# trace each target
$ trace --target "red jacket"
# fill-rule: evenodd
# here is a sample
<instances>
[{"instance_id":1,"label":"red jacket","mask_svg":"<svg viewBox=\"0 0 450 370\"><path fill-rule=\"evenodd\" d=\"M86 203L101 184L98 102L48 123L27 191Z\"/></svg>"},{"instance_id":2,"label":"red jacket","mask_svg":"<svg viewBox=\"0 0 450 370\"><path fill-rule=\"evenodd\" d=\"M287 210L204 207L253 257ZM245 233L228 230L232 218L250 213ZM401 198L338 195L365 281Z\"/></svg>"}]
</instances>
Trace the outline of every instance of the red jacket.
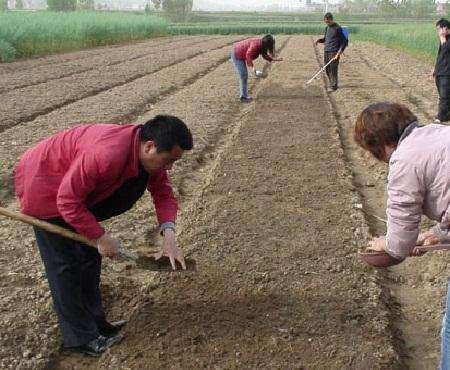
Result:
<instances>
[{"instance_id":1,"label":"red jacket","mask_svg":"<svg viewBox=\"0 0 450 370\"><path fill-rule=\"evenodd\" d=\"M94 124L79 126L66 130L49 137L27 151L20 160L15 169L15 186L21 209L23 213L39 218L44 219L60 216L78 232L90 239L96 239L103 235L105 231L88 208L110 196L128 179L138 175L138 158L140 141L139 139L140 127L133 125ZM177 203L167 176L167 171L163 171L155 176L149 176L147 188L153 198L159 223L175 222L177 210Z\"/></svg>"},{"instance_id":2,"label":"red jacket","mask_svg":"<svg viewBox=\"0 0 450 370\"><path fill-rule=\"evenodd\" d=\"M234 52L237 60L246 60L246 62L249 67L253 67L253 60L258 58L261 53L263 58L270 62L274 61L270 56L266 54L262 54L262 38L255 38L251 39L244 40L239 42L234 45Z\"/></svg>"}]
</instances>

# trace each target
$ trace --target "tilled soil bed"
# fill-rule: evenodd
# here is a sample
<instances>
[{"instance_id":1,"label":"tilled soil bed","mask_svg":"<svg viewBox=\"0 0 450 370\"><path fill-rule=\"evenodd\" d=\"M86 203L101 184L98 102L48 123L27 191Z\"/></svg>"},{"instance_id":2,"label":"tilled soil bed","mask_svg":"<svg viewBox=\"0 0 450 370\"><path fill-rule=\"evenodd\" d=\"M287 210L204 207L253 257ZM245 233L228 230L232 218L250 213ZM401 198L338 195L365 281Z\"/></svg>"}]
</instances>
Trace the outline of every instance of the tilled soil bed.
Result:
<instances>
[{"instance_id":1,"label":"tilled soil bed","mask_svg":"<svg viewBox=\"0 0 450 370\"><path fill-rule=\"evenodd\" d=\"M80 122L142 122L160 112L181 116L193 131L196 147L175 167L171 177L181 202L177 239L188 255L197 259L198 272L166 274L144 271L122 263L105 262L102 286L106 311L111 319L128 318L124 342L96 360L59 351L60 340L44 273L30 228L0 218L0 312L0 367L7 369L155 369L159 368L190 369L207 368L354 369L421 368L416 351L398 343L409 340L411 324L399 325L406 312L408 320L419 319L426 331L421 333L428 342L426 368L435 368L438 354L437 337L439 310L433 310L428 320L419 299L423 292L434 309L443 298L446 263L442 254L433 254L413 263L420 264L420 273L414 275L411 261L387 274L375 272L359 263L356 253L373 233L383 230L366 212L382 216L385 169L356 150L349 139L351 123L362 107L379 99L409 103L422 119L432 115L433 100L424 93L433 89L418 89L405 72L393 70L398 53L371 45L381 57L375 65L369 55L364 59L365 45L351 45L342 61L341 88L335 95L327 95L320 80L306 88L304 82L319 68L310 36L276 37L285 61L268 68L269 78L249 80L256 102L245 106L237 103L237 82L229 56L232 41L243 37L205 37L164 39L129 46L130 62L124 59L127 45L52 57L71 64L79 86L90 86L93 70L105 89L88 97L78 93L73 101L34 118L3 131L0 135L2 199L12 209L18 209L11 193L11 169L20 154L43 137ZM128 247L144 253L155 249L158 241L153 206L145 195L131 211L106 223L106 227ZM123 68L118 85L99 69L83 70L90 58L109 60L113 68L144 62L146 70ZM25 61L0 67L0 72L14 74L17 81L31 73ZM48 107L60 98L52 84L63 86L67 77L53 78L48 83ZM407 293L414 283L420 291L411 303L394 296L405 284ZM405 56L407 62L421 69L421 63ZM40 58L38 68L46 68L45 58ZM152 65L153 56L162 61Z\"/></svg>"}]
</instances>

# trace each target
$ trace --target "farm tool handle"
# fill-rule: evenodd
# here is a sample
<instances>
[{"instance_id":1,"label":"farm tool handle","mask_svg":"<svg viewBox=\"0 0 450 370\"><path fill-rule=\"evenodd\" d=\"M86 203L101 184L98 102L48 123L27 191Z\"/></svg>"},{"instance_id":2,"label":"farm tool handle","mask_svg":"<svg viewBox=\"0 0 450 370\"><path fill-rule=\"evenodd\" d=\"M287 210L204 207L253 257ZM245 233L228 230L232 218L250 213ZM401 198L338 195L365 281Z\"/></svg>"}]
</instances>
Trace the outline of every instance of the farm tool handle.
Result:
<instances>
[{"instance_id":1,"label":"farm tool handle","mask_svg":"<svg viewBox=\"0 0 450 370\"><path fill-rule=\"evenodd\" d=\"M50 223L22 213L15 212L3 207L0 207L0 214L10 218L16 220L38 227L52 233L54 233L75 241L80 242L94 248L97 248L96 243L93 241L81 235L66 229L60 226L56 225ZM120 247L119 252L119 258L126 260L136 261L138 257L134 253L124 249Z\"/></svg>"},{"instance_id":2,"label":"farm tool handle","mask_svg":"<svg viewBox=\"0 0 450 370\"><path fill-rule=\"evenodd\" d=\"M332 59L317 72L311 79L306 82L306 84L308 84L312 82L319 74L323 72L328 65L334 60L334 58Z\"/></svg>"}]
</instances>

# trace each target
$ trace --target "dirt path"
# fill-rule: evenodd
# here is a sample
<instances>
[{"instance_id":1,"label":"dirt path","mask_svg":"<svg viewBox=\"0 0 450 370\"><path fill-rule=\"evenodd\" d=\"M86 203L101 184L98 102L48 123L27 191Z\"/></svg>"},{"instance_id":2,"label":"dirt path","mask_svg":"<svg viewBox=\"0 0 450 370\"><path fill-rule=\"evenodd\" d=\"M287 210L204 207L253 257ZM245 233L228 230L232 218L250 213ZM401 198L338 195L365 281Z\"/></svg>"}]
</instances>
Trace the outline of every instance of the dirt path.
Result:
<instances>
[{"instance_id":1,"label":"dirt path","mask_svg":"<svg viewBox=\"0 0 450 370\"><path fill-rule=\"evenodd\" d=\"M148 116L139 117L137 124L159 112L176 114L184 118L189 125L197 141L195 148L175 170L172 179L178 193L182 195L185 188L203 178L206 165L214 160L216 147L229 130L230 118L240 105L236 98L236 79L232 65L228 60L229 50L223 50L226 60L205 71L205 66L211 65L211 58L194 59L179 69L168 69L164 75L158 73L145 80L136 81L132 86L134 93L128 95L125 86L107 92L110 104L104 112L96 111L97 116L108 115L113 118L120 110L124 112L143 98L151 85L162 86L168 81L182 82L185 78L188 82L174 89L150 106ZM0 219L1 276L2 292L0 296L1 326L8 329L0 334L0 367L15 368L19 365L25 368L40 368L58 351L59 339L45 278L30 228L12 221ZM81 122L78 118L95 114L95 105L99 102L90 98L70 106L66 110L60 109L33 121L33 125L20 125L1 134L3 155L11 159L9 163L13 166L15 157L37 140L62 128ZM134 305L142 302L140 294L151 290L159 284L159 276L155 274L141 274L133 272L133 276L127 276L124 265L104 264L103 288L106 302L110 298L114 304L109 309L112 316L119 307L126 307L132 312ZM136 246L148 244L152 240L155 223L154 209L147 197L143 197L139 205L130 212L107 223L107 228L127 245ZM7 196L11 209L16 209L17 205ZM27 309L15 309L27 301ZM288 38L282 37L278 39L282 45ZM188 200L191 195L187 194L180 198ZM250 87L256 82L252 77ZM187 207L182 207L182 213L186 211ZM10 172L5 171L9 179Z\"/></svg>"},{"instance_id":2,"label":"dirt path","mask_svg":"<svg viewBox=\"0 0 450 370\"><path fill-rule=\"evenodd\" d=\"M142 53L153 58L156 49L177 45L179 61L171 65L166 62L176 51L164 51L159 57L163 64L148 67L146 75L136 78L139 69L122 68L124 84L115 85L108 74L96 73L106 89L86 98L81 91L74 101L0 132L0 199L14 210L17 206L11 195L11 170L20 153L41 138L78 123L107 121L140 123L158 113L177 114L187 121L196 139L196 147L174 170L171 177L180 200L179 241L186 251L197 259L199 270L196 274L158 274L131 268L124 263L104 263L102 288L109 318L129 318L125 341L97 360L58 352L59 337L47 285L30 228L0 218L0 327L0 369L121 369L152 368L197 369L250 368L347 369L436 368L438 353L438 330L445 284L446 259L439 252L405 264L384 275L362 266L356 257L356 250L364 246L371 233L382 232L384 225L368 214L383 216L386 169L360 153L349 139L351 124L362 107L376 100L397 100L408 104L422 117L432 117L434 104L433 88L420 71L430 67L398 53L377 46L351 45L341 69L341 90L332 95L325 94L321 81L305 90L303 83L319 68L310 37L277 37L285 62L273 66L266 80L249 80L256 103L241 106L236 100L237 81L228 58L231 38L203 37L164 39L134 45L100 49L44 59L0 66L0 73L11 74L19 81L29 75L33 61L40 72L53 62L61 68L67 62L82 86L90 86L91 73L83 70L91 58L94 64L103 60L114 68L129 64L123 58L128 49L132 63L137 63ZM158 241L153 206L145 196L131 211L106 223L106 227L127 246L144 253ZM49 106L58 98L49 86L64 85L66 76L48 81ZM182 54L203 39L205 48L198 46L199 54ZM421 77L411 81L411 72ZM410 66L408 71L401 68L402 63ZM216 45L216 50L204 49Z\"/></svg>"},{"instance_id":3,"label":"dirt path","mask_svg":"<svg viewBox=\"0 0 450 370\"><path fill-rule=\"evenodd\" d=\"M243 118L230 123L236 127L222 147L218 161L206 179L201 196L191 214L183 216L183 232L179 239L187 251L196 256L200 270L197 274L162 276L159 287L152 292L152 298L136 308L125 331L128 340L97 361L86 361L76 356L64 356L51 365L61 369L86 368L237 368L290 368L305 369L387 367L394 361L394 354L385 332L388 324L378 290L354 256L355 248L350 242L354 237L354 229L364 234L361 215L353 207L354 197L330 110L321 88L303 89L302 84L314 68L314 64L303 65L315 55L307 40L298 38L290 41L282 55L295 62L273 66L269 77L258 90L256 106ZM340 217L343 213L353 217Z\"/></svg>"}]
</instances>

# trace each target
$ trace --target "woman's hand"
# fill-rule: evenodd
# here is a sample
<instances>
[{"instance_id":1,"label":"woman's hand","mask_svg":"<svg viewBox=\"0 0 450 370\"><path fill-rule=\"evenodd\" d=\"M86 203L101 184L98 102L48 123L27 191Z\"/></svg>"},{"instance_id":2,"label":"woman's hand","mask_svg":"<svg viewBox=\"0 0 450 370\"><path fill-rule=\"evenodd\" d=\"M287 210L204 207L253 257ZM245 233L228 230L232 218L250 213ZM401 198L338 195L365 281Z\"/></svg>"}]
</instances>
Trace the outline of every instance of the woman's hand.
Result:
<instances>
[{"instance_id":1,"label":"woman's hand","mask_svg":"<svg viewBox=\"0 0 450 370\"><path fill-rule=\"evenodd\" d=\"M416 244L417 246L438 244L439 242L438 238L435 235L432 228L428 230L419 234Z\"/></svg>"},{"instance_id":2,"label":"woman's hand","mask_svg":"<svg viewBox=\"0 0 450 370\"><path fill-rule=\"evenodd\" d=\"M169 258L171 265L173 270L176 270L176 266L175 261L178 261L181 265L183 270L186 270L186 266L184 258L183 252L180 248L176 246L175 233L173 229L168 228L163 231L163 236L164 238L162 247L160 251L154 254L155 261L159 259L164 256Z\"/></svg>"},{"instance_id":3,"label":"woman's hand","mask_svg":"<svg viewBox=\"0 0 450 370\"><path fill-rule=\"evenodd\" d=\"M369 242L369 246L367 249L370 251L385 251L386 247L386 241L385 236L381 236L373 239Z\"/></svg>"}]
</instances>

